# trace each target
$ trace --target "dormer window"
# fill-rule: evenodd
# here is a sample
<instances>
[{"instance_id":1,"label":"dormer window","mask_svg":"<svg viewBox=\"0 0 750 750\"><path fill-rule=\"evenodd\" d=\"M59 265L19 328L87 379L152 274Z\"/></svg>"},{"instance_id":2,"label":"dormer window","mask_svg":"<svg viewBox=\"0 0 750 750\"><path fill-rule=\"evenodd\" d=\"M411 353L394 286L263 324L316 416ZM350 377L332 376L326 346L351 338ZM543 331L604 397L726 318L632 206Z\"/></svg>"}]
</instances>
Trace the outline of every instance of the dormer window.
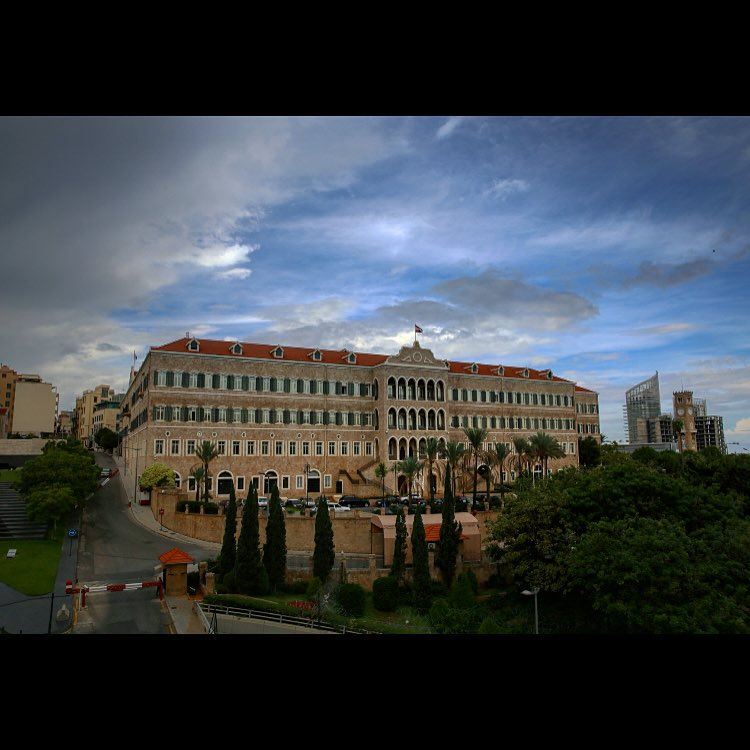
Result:
<instances>
[{"instance_id":1,"label":"dormer window","mask_svg":"<svg viewBox=\"0 0 750 750\"><path fill-rule=\"evenodd\" d=\"M528 368L524 368L521 373L521 376L525 378L528 378L529 376L529 372Z\"/></svg>"},{"instance_id":2,"label":"dormer window","mask_svg":"<svg viewBox=\"0 0 750 750\"><path fill-rule=\"evenodd\" d=\"M498 376L503 377L504 375L504 368L502 365L497 367L497 372Z\"/></svg>"},{"instance_id":3,"label":"dormer window","mask_svg":"<svg viewBox=\"0 0 750 750\"><path fill-rule=\"evenodd\" d=\"M478 372L478 367L477 363L472 363L470 369L471 372L475 374Z\"/></svg>"},{"instance_id":4,"label":"dormer window","mask_svg":"<svg viewBox=\"0 0 750 750\"><path fill-rule=\"evenodd\" d=\"M307 356L309 356L315 361L321 361L322 359L322 354L320 350L316 349Z\"/></svg>"},{"instance_id":5,"label":"dormer window","mask_svg":"<svg viewBox=\"0 0 750 750\"><path fill-rule=\"evenodd\" d=\"M187 347L188 351L193 351L195 352L199 351L199 343L197 339L193 338L188 342Z\"/></svg>"},{"instance_id":6,"label":"dormer window","mask_svg":"<svg viewBox=\"0 0 750 750\"><path fill-rule=\"evenodd\" d=\"M356 355L354 352L350 352L347 356L347 362L350 364L356 364Z\"/></svg>"},{"instance_id":7,"label":"dormer window","mask_svg":"<svg viewBox=\"0 0 750 750\"><path fill-rule=\"evenodd\" d=\"M284 354L284 350L283 349L280 345L273 349L271 353L274 358L283 358Z\"/></svg>"},{"instance_id":8,"label":"dormer window","mask_svg":"<svg viewBox=\"0 0 750 750\"><path fill-rule=\"evenodd\" d=\"M231 353L236 355L240 355L243 353L243 349L240 343L239 342L235 342L231 347L230 349Z\"/></svg>"},{"instance_id":9,"label":"dormer window","mask_svg":"<svg viewBox=\"0 0 750 750\"><path fill-rule=\"evenodd\" d=\"M545 374L545 375L548 380L552 380L553 378L553 374L551 370L547 370Z\"/></svg>"}]
</instances>

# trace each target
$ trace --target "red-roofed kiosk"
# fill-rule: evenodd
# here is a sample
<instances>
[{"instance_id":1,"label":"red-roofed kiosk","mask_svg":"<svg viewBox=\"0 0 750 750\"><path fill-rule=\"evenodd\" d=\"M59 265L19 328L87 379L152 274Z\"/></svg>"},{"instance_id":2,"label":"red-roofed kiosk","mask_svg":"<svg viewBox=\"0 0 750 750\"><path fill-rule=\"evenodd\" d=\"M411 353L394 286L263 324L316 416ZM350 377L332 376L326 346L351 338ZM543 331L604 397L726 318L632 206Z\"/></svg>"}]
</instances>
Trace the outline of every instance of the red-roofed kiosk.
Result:
<instances>
[{"instance_id":1,"label":"red-roofed kiosk","mask_svg":"<svg viewBox=\"0 0 750 750\"><path fill-rule=\"evenodd\" d=\"M187 596L187 565L196 561L185 552L177 548L174 548L158 557L163 566L163 583L166 596Z\"/></svg>"}]
</instances>

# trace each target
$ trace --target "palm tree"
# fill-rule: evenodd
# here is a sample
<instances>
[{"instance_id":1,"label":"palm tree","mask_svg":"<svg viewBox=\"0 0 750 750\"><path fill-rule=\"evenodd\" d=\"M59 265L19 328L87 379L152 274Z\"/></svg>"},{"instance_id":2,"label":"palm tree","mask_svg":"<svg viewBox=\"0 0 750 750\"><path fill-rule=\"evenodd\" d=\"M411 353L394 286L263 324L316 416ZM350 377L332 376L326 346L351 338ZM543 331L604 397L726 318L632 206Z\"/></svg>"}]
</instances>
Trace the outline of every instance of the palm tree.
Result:
<instances>
[{"instance_id":1,"label":"palm tree","mask_svg":"<svg viewBox=\"0 0 750 750\"><path fill-rule=\"evenodd\" d=\"M202 462L204 469L204 500L206 503L210 499L209 486L210 475L209 468L211 461L218 457L218 448L215 442L204 440L196 449L195 456Z\"/></svg>"},{"instance_id":2,"label":"palm tree","mask_svg":"<svg viewBox=\"0 0 750 750\"><path fill-rule=\"evenodd\" d=\"M412 485L414 478L423 468L423 462L420 462L415 456L411 456L397 464L397 469L407 477L409 501L411 499L412 489Z\"/></svg>"},{"instance_id":3,"label":"palm tree","mask_svg":"<svg viewBox=\"0 0 750 750\"><path fill-rule=\"evenodd\" d=\"M548 462L550 458L560 458L566 455L558 442L554 437L543 432L538 432L530 439L530 443L534 450L536 457L543 462L543 476L546 478L548 474Z\"/></svg>"},{"instance_id":4,"label":"palm tree","mask_svg":"<svg viewBox=\"0 0 750 750\"><path fill-rule=\"evenodd\" d=\"M482 446L487 438L487 430L483 428L465 428L463 430L468 442L470 450L474 460L473 473L473 489L472 508L476 505L477 480L478 476L478 461L479 455L482 450Z\"/></svg>"},{"instance_id":5,"label":"palm tree","mask_svg":"<svg viewBox=\"0 0 750 750\"><path fill-rule=\"evenodd\" d=\"M434 502L434 490L432 478L433 466L438 457L439 451L440 450L438 441L435 437L431 437L426 440L425 454L428 471L429 493L431 506Z\"/></svg>"},{"instance_id":6,"label":"palm tree","mask_svg":"<svg viewBox=\"0 0 750 750\"><path fill-rule=\"evenodd\" d=\"M518 457L518 477L520 478L522 471L522 466L523 456L528 452L528 443L526 439L522 437L513 438L512 442Z\"/></svg>"},{"instance_id":7,"label":"palm tree","mask_svg":"<svg viewBox=\"0 0 750 750\"><path fill-rule=\"evenodd\" d=\"M375 476L381 480L382 492L383 501L385 498L385 479L388 474L389 470L386 464L381 461L376 466L374 470Z\"/></svg>"},{"instance_id":8,"label":"palm tree","mask_svg":"<svg viewBox=\"0 0 750 750\"><path fill-rule=\"evenodd\" d=\"M455 499L456 493L456 478L458 467L464 455L465 451L464 446L455 441L448 441L445 445L443 451L443 456L451 468L451 473L452 491Z\"/></svg>"},{"instance_id":9,"label":"palm tree","mask_svg":"<svg viewBox=\"0 0 750 750\"><path fill-rule=\"evenodd\" d=\"M205 474L205 469L201 465L197 465L190 469L189 476L195 480L196 488L196 502L200 502L200 486Z\"/></svg>"},{"instance_id":10,"label":"palm tree","mask_svg":"<svg viewBox=\"0 0 750 750\"><path fill-rule=\"evenodd\" d=\"M501 508L504 504L504 496L505 486L503 477L504 469L504 462L510 454L510 448L504 443L496 443L494 447L488 451L486 460L491 467L498 467L499 473L501 500Z\"/></svg>"}]
</instances>

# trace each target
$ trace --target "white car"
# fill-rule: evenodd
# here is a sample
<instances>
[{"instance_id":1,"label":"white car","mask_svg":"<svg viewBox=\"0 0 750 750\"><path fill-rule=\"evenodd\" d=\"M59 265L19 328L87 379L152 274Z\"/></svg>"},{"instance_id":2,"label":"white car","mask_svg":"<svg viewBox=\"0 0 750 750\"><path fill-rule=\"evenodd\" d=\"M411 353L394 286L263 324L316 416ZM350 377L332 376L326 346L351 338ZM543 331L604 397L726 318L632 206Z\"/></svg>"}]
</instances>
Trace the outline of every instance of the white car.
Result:
<instances>
[{"instance_id":1,"label":"white car","mask_svg":"<svg viewBox=\"0 0 750 750\"><path fill-rule=\"evenodd\" d=\"M264 508L268 506L269 501L267 497L259 497L258 500L258 504L259 508Z\"/></svg>"},{"instance_id":2,"label":"white car","mask_svg":"<svg viewBox=\"0 0 750 750\"><path fill-rule=\"evenodd\" d=\"M349 511L352 509L347 506L341 505L338 503L327 503L329 511Z\"/></svg>"}]
</instances>

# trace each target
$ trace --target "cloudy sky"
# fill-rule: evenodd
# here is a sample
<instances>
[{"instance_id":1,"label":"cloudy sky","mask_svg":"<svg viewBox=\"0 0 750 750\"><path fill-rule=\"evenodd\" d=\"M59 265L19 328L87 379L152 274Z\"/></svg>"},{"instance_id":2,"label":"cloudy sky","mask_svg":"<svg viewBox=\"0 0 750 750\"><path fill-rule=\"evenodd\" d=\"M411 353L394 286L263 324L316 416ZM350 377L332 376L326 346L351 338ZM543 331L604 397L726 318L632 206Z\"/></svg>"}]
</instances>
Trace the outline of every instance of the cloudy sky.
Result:
<instances>
[{"instance_id":1,"label":"cloudy sky","mask_svg":"<svg viewBox=\"0 0 750 750\"><path fill-rule=\"evenodd\" d=\"M411 339L415 321L425 330L421 341L440 357L549 368L601 393L602 431L611 439L623 439L622 405L626 388L659 370L665 409L671 409L671 392L683 385L708 400L709 411L724 416L728 439L750 448L750 121L746 118L498 118L448 116L389 118L0 118L0 360L24 372L37 372L60 388L62 408L72 408L75 394L104 381L124 390L134 349L141 363L148 348L185 335L391 352Z\"/></svg>"}]
</instances>

